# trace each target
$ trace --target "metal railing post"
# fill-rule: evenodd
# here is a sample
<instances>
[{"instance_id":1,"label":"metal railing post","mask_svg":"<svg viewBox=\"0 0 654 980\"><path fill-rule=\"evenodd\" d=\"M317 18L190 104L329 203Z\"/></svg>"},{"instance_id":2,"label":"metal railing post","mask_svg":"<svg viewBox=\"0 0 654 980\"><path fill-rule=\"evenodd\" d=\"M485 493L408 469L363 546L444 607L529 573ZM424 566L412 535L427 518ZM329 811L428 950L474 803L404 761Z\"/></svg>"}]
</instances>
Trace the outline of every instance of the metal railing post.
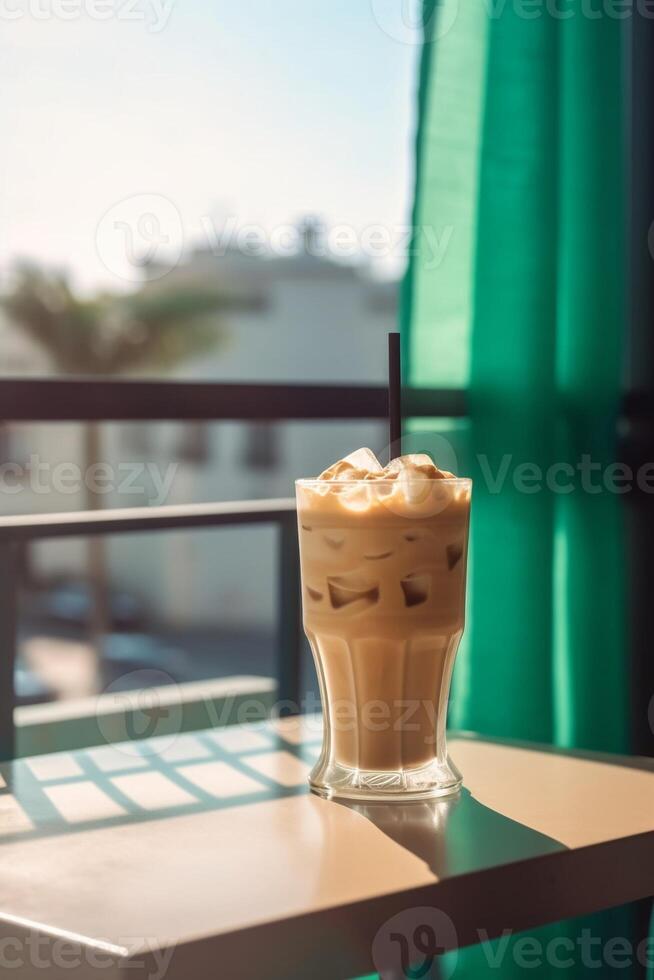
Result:
<instances>
[{"instance_id":1,"label":"metal railing post","mask_svg":"<svg viewBox=\"0 0 654 980\"><path fill-rule=\"evenodd\" d=\"M281 515L279 523L279 538L278 542L279 554L278 566L279 570L279 614L277 652L277 667L279 714L285 716L296 714L300 711L301 662L302 644L300 578L297 521L295 513Z\"/></svg>"},{"instance_id":2,"label":"metal railing post","mask_svg":"<svg viewBox=\"0 0 654 980\"><path fill-rule=\"evenodd\" d=\"M0 539L0 761L7 761L14 758L15 750L15 728L14 723L15 689L16 634L18 585L18 564L16 560L16 545L11 541Z\"/></svg>"}]
</instances>

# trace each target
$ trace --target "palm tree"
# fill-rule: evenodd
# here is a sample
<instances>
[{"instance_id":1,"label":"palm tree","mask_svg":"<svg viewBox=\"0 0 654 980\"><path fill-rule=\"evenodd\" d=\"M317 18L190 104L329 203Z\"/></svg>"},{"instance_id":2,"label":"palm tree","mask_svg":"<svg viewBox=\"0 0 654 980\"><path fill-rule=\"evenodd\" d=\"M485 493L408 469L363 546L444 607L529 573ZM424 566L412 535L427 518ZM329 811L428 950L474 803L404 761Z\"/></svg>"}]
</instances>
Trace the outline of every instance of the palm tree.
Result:
<instances>
[{"instance_id":1,"label":"palm tree","mask_svg":"<svg viewBox=\"0 0 654 980\"><path fill-rule=\"evenodd\" d=\"M208 315L220 309L223 301L216 291L196 287L171 289L161 286L123 295L104 293L88 299L76 296L65 273L46 271L31 263L23 263L16 268L11 289L0 301L9 318L47 352L56 370L67 375L111 376L140 369L167 370L189 357L215 345L223 336L222 330L208 320ZM108 619L106 563L103 538L89 538L88 550L89 578L93 598L92 607L91 636L98 653L98 642L106 631ZM84 462L87 469L101 459L101 432L97 423L87 423L84 428ZM86 486L86 509L101 509L103 499Z\"/></svg>"}]
</instances>

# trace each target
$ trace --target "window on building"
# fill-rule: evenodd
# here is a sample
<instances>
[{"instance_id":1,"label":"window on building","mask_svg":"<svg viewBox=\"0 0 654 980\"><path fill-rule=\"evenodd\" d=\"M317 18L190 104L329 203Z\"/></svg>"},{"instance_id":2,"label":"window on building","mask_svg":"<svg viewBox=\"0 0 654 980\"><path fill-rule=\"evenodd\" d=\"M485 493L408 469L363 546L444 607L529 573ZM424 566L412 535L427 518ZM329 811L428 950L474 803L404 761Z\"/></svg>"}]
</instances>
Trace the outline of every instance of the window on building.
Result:
<instances>
[{"instance_id":1,"label":"window on building","mask_svg":"<svg viewBox=\"0 0 654 980\"><path fill-rule=\"evenodd\" d=\"M245 466L251 469L264 470L273 470L280 464L280 433L278 428L275 424L258 422L248 424L245 431L245 441L242 461Z\"/></svg>"},{"instance_id":2,"label":"window on building","mask_svg":"<svg viewBox=\"0 0 654 980\"><path fill-rule=\"evenodd\" d=\"M177 458L182 462L199 465L208 462L210 454L208 426L203 422L190 422L182 427L177 446Z\"/></svg>"}]
</instances>

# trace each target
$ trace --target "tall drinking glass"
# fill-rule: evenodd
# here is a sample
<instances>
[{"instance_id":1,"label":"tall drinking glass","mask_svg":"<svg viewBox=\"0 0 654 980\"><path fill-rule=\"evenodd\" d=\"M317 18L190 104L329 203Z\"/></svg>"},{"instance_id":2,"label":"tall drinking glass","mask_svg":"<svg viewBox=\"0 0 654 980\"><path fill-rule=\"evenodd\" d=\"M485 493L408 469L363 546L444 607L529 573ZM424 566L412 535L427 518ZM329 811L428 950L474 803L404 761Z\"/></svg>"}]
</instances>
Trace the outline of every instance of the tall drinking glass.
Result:
<instances>
[{"instance_id":1,"label":"tall drinking glass","mask_svg":"<svg viewBox=\"0 0 654 980\"><path fill-rule=\"evenodd\" d=\"M471 480L465 479L398 479L392 480L300 480L296 482L303 600L303 623L315 660L323 704L324 734L322 753L310 776L312 789L323 796L356 799L424 799L457 793L462 777L448 757L446 741L447 704L454 661L464 627Z\"/></svg>"}]
</instances>

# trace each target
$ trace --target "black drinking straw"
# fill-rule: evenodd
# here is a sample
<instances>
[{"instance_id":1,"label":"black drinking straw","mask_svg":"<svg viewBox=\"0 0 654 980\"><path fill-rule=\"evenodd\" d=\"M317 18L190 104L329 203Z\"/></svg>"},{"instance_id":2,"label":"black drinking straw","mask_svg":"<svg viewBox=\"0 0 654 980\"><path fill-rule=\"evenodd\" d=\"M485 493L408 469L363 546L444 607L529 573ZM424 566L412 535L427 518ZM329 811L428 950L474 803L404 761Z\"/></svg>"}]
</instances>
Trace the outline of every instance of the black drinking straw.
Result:
<instances>
[{"instance_id":1,"label":"black drinking straw","mask_svg":"<svg viewBox=\"0 0 654 980\"><path fill-rule=\"evenodd\" d=\"M402 454L402 417L401 394L401 366L400 335L397 331L388 334L389 368L388 382L389 390L389 433L390 437L389 454L389 459Z\"/></svg>"}]
</instances>

